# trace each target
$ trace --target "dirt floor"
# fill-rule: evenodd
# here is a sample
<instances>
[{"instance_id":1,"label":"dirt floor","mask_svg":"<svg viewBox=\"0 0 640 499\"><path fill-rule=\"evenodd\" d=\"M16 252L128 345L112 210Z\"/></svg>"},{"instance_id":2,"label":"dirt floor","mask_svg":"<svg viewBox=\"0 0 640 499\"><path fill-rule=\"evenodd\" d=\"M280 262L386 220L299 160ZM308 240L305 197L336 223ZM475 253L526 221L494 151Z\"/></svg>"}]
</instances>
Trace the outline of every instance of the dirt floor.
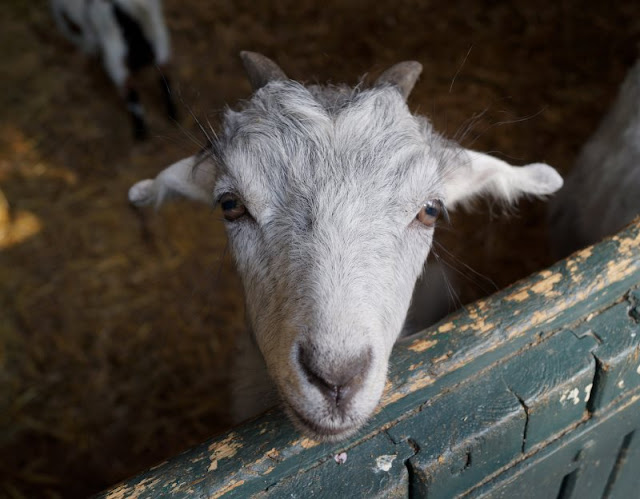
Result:
<instances>
[{"instance_id":1,"label":"dirt floor","mask_svg":"<svg viewBox=\"0 0 640 499\"><path fill-rule=\"evenodd\" d=\"M242 49L261 51L277 60L291 77L308 81L356 82L364 73L374 75L398 60L415 59L425 65L423 74L410 99L411 107L431 117L439 130L452 137L472 123L463 143L521 164L545 160L565 173L611 101L626 72L637 56L640 31L640 2L517 1L405 1L277 0L268 2L217 0L165 0L165 9L174 47L174 80L182 101L180 126L169 123L163 115L157 74L151 69L140 75L153 135L146 143L134 144L124 108L98 64L72 48L55 30L45 2L7 1L0 19L0 378L0 497L82 497L139 471L225 428L226 380L233 337L243 326L241 291L228 255L220 213L183 203L140 214L128 206L125 193L134 181L151 176L168 163L195 152L203 139L187 109L215 124L221 109L250 94L237 54ZM524 201L508 218L481 202L474 213L457 213L450 232L440 235L440 242L455 256L451 263L464 270L462 300L471 300L552 263L547 248L544 202ZM477 278L463 263L485 277Z\"/></svg>"}]
</instances>

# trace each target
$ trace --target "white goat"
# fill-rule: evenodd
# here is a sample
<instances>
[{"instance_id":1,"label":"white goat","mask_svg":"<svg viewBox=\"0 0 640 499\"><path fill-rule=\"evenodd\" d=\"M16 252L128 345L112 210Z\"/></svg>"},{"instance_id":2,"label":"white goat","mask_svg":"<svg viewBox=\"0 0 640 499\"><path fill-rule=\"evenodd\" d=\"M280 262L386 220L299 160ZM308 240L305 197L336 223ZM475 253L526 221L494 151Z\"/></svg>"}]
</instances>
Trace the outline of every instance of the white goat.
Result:
<instances>
[{"instance_id":1,"label":"white goat","mask_svg":"<svg viewBox=\"0 0 640 499\"><path fill-rule=\"evenodd\" d=\"M176 114L167 73L170 56L170 45L169 36L162 13L161 0L51 0L52 11L59 28L66 37L88 54L100 56L107 73L125 100L133 122L135 138L141 139L148 135L143 108L131 76L133 72L153 63L157 65L162 72L161 83L169 117L175 120Z\"/></svg>"},{"instance_id":2,"label":"white goat","mask_svg":"<svg viewBox=\"0 0 640 499\"><path fill-rule=\"evenodd\" d=\"M595 133L584 146L563 188L550 205L551 234L554 252L560 258L580 248L594 243L618 231L640 213L640 59L627 75L612 109L603 120Z\"/></svg>"},{"instance_id":3,"label":"white goat","mask_svg":"<svg viewBox=\"0 0 640 499\"><path fill-rule=\"evenodd\" d=\"M303 85L288 79L274 62L258 54L245 52L241 54L255 93L240 111L226 111L221 132L210 149L171 165L152 180L140 181L129 190L129 199L136 205L159 204L171 194L221 206L232 252L243 283L250 334L243 339L245 349L238 360L253 377L237 380L237 396L253 391L254 396L234 400L239 419L254 414L274 403L264 395L255 395L258 386L267 391L271 379L289 416L302 431L317 439L340 440L357 430L373 412L384 390L389 354L403 327L414 286L430 250L436 222L451 206L483 193L510 202L522 194L548 195L563 185L559 174L547 164L534 164L518 168L484 154L463 149L439 136L426 118L412 115L405 102L422 69L418 62L402 62L385 71L371 89Z\"/></svg>"}]
</instances>

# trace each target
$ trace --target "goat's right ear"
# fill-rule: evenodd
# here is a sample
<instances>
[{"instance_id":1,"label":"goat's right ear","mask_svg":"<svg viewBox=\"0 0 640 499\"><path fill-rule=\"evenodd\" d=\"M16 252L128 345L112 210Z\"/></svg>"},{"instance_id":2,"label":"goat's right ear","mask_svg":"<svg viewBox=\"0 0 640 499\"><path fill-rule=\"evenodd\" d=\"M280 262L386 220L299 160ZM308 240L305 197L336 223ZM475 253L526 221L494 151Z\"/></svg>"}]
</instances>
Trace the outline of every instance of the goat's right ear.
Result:
<instances>
[{"instance_id":1,"label":"goat's right ear","mask_svg":"<svg viewBox=\"0 0 640 499\"><path fill-rule=\"evenodd\" d=\"M138 207L153 204L157 207L167 200L173 197L182 197L205 203L212 204L212 195L216 177L215 166L212 160L197 154L179 161L171 165L158 174L155 178L139 181L130 188L128 195L130 202Z\"/></svg>"}]
</instances>

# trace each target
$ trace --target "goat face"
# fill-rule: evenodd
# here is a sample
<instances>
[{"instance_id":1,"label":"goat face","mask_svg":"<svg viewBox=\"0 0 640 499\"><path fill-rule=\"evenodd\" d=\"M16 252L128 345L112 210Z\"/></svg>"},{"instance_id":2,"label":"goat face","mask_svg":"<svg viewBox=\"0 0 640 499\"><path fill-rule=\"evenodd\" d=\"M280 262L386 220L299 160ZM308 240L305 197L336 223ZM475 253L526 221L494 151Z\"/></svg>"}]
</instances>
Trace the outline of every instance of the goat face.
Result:
<instances>
[{"instance_id":1,"label":"goat face","mask_svg":"<svg viewBox=\"0 0 640 499\"><path fill-rule=\"evenodd\" d=\"M241 113L227 113L224 130L215 154L219 172L213 195L222 205L231 247L243 283L251 329L292 418L317 436L340 436L358 427L374 409L382 393L390 350L402 327L413 288L431 246L434 225L416 218L427 203L435 211L443 193L439 178L439 159L447 156L439 138L424 133L424 124L412 117L401 95L393 87L360 92L342 106L327 110L307 88L292 82L275 82L260 90Z\"/></svg>"},{"instance_id":2,"label":"goat face","mask_svg":"<svg viewBox=\"0 0 640 499\"><path fill-rule=\"evenodd\" d=\"M137 204L162 201L169 190L198 200L219 202L223 211L230 244L244 287L248 320L256 341L291 419L306 433L320 439L342 439L359 428L375 409L383 391L390 351L401 330L415 284L431 247L435 221L444 207L484 191L511 201L518 193L549 194L563 183L553 168L540 164L517 169L486 155L460 149L438 137L427 120L410 114L404 100L420 72L418 63L401 63L383 74L379 84L368 90L350 90L340 87L306 87L286 79L274 63L257 55L258 69L249 64L249 75L257 91L239 112L227 111L222 132L212 145L210 156L189 158L170 167L153 180L141 181L130 190L130 199Z\"/></svg>"}]
</instances>

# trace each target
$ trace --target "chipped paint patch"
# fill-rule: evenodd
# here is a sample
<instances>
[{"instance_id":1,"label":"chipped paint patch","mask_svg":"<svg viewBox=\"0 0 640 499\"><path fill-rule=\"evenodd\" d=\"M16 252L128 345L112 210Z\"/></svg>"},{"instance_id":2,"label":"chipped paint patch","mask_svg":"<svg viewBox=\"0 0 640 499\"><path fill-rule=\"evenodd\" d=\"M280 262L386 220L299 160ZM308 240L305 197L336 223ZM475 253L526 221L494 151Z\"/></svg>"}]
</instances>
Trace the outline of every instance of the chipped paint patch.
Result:
<instances>
[{"instance_id":1,"label":"chipped paint patch","mask_svg":"<svg viewBox=\"0 0 640 499\"><path fill-rule=\"evenodd\" d=\"M455 327L453 322L449 322L440 326L438 329L438 333L444 333L452 331L454 328Z\"/></svg>"},{"instance_id":2,"label":"chipped paint patch","mask_svg":"<svg viewBox=\"0 0 640 499\"><path fill-rule=\"evenodd\" d=\"M531 313L530 322L531 326L535 326L543 323L548 321L551 318L551 314L547 311L537 311L532 314Z\"/></svg>"},{"instance_id":3,"label":"chipped paint patch","mask_svg":"<svg viewBox=\"0 0 640 499\"><path fill-rule=\"evenodd\" d=\"M510 295L505 298L505 301L510 301L521 302L526 301L529 297L529 293L527 289L524 289L524 290L514 293Z\"/></svg>"},{"instance_id":4,"label":"chipped paint patch","mask_svg":"<svg viewBox=\"0 0 640 499\"><path fill-rule=\"evenodd\" d=\"M241 486L245 483L245 480L231 480L227 485L210 496L210 497L215 498L216 498L220 497L234 489Z\"/></svg>"},{"instance_id":5,"label":"chipped paint patch","mask_svg":"<svg viewBox=\"0 0 640 499\"><path fill-rule=\"evenodd\" d=\"M112 490L106 495L106 499L121 499L126 498L130 491L130 488L125 484L123 484L118 486Z\"/></svg>"},{"instance_id":6,"label":"chipped paint patch","mask_svg":"<svg viewBox=\"0 0 640 499\"><path fill-rule=\"evenodd\" d=\"M210 445L208 450L213 453L210 456L211 463L207 471L215 471L218 467L219 460L232 457L237 454L238 450L243 447L241 442L240 442L236 433L232 432L226 438L219 442L215 442Z\"/></svg>"},{"instance_id":7,"label":"chipped paint patch","mask_svg":"<svg viewBox=\"0 0 640 499\"><path fill-rule=\"evenodd\" d=\"M562 276L559 272L548 277L544 280L535 284L530 288L533 293L546 295L551 296L556 296L559 294L556 290L555 294L553 291L553 286L562 280Z\"/></svg>"},{"instance_id":8,"label":"chipped paint patch","mask_svg":"<svg viewBox=\"0 0 640 499\"><path fill-rule=\"evenodd\" d=\"M420 363L410 365L409 370L409 371L413 371L422 366L422 362L418 362Z\"/></svg>"},{"instance_id":9,"label":"chipped paint patch","mask_svg":"<svg viewBox=\"0 0 640 499\"><path fill-rule=\"evenodd\" d=\"M385 395L382 399L380 404L379 405L379 409L382 409L383 407L395 402L403 398L406 395L398 391L392 393L390 392L386 394Z\"/></svg>"},{"instance_id":10,"label":"chipped paint patch","mask_svg":"<svg viewBox=\"0 0 640 499\"><path fill-rule=\"evenodd\" d=\"M435 378L427 374L416 377L411 383L409 387L409 392L414 392L427 386L431 385L435 380Z\"/></svg>"},{"instance_id":11,"label":"chipped paint patch","mask_svg":"<svg viewBox=\"0 0 640 499\"><path fill-rule=\"evenodd\" d=\"M388 472L391 468L394 460L396 459L397 455L383 455L376 458L376 467L372 470L377 473L382 471L383 472Z\"/></svg>"},{"instance_id":12,"label":"chipped paint patch","mask_svg":"<svg viewBox=\"0 0 640 499\"><path fill-rule=\"evenodd\" d=\"M272 448L272 449L268 451L265 453L265 457L268 457L269 459L276 460L276 461L280 460L280 455L279 451L275 448Z\"/></svg>"},{"instance_id":13,"label":"chipped paint patch","mask_svg":"<svg viewBox=\"0 0 640 499\"><path fill-rule=\"evenodd\" d=\"M618 250L622 255L627 256L631 256L633 249L640 245L640 232L634 237L626 237L622 238L619 236L614 236L611 240L618 242Z\"/></svg>"},{"instance_id":14,"label":"chipped paint patch","mask_svg":"<svg viewBox=\"0 0 640 499\"><path fill-rule=\"evenodd\" d=\"M560 402L564 405L569 401L573 402L574 406L580 403L579 390L577 387L572 389L566 390L561 394Z\"/></svg>"},{"instance_id":15,"label":"chipped paint patch","mask_svg":"<svg viewBox=\"0 0 640 499\"><path fill-rule=\"evenodd\" d=\"M574 258L583 261L585 260L592 255L593 251L593 247L590 246L575 253Z\"/></svg>"},{"instance_id":16,"label":"chipped paint patch","mask_svg":"<svg viewBox=\"0 0 640 499\"><path fill-rule=\"evenodd\" d=\"M308 438L304 438L297 443L301 444L299 445L305 449L307 449L312 448L318 445L318 442L314 440Z\"/></svg>"},{"instance_id":17,"label":"chipped paint patch","mask_svg":"<svg viewBox=\"0 0 640 499\"><path fill-rule=\"evenodd\" d=\"M139 482L132 487L123 484L114 489L106 495L106 499L137 499L144 493L153 488L161 482L161 478L156 478L148 477Z\"/></svg>"},{"instance_id":18,"label":"chipped paint patch","mask_svg":"<svg viewBox=\"0 0 640 499\"><path fill-rule=\"evenodd\" d=\"M451 352L448 352L432 360L432 363L438 363L448 359L451 355Z\"/></svg>"},{"instance_id":19,"label":"chipped paint patch","mask_svg":"<svg viewBox=\"0 0 640 499\"><path fill-rule=\"evenodd\" d=\"M618 388L623 389L624 387L624 380L620 380L617 384Z\"/></svg>"},{"instance_id":20,"label":"chipped paint patch","mask_svg":"<svg viewBox=\"0 0 640 499\"><path fill-rule=\"evenodd\" d=\"M584 390L585 391L585 395L584 402L586 402L589 400L593 386L593 384L590 384L586 386Z\"/></svg>"},{"instance_id":21,"label":"chipped paint patch","mask_svg":"<svg viewBox=\"0 0 640 499\"><path fill-rule=\"evenodd\" d=\"M432 347L438 343L438 340L429 340L424 339L414 342L409 348L409 350L411 350L415 352L422 352Z\"/></svg>"}]
</instances>

